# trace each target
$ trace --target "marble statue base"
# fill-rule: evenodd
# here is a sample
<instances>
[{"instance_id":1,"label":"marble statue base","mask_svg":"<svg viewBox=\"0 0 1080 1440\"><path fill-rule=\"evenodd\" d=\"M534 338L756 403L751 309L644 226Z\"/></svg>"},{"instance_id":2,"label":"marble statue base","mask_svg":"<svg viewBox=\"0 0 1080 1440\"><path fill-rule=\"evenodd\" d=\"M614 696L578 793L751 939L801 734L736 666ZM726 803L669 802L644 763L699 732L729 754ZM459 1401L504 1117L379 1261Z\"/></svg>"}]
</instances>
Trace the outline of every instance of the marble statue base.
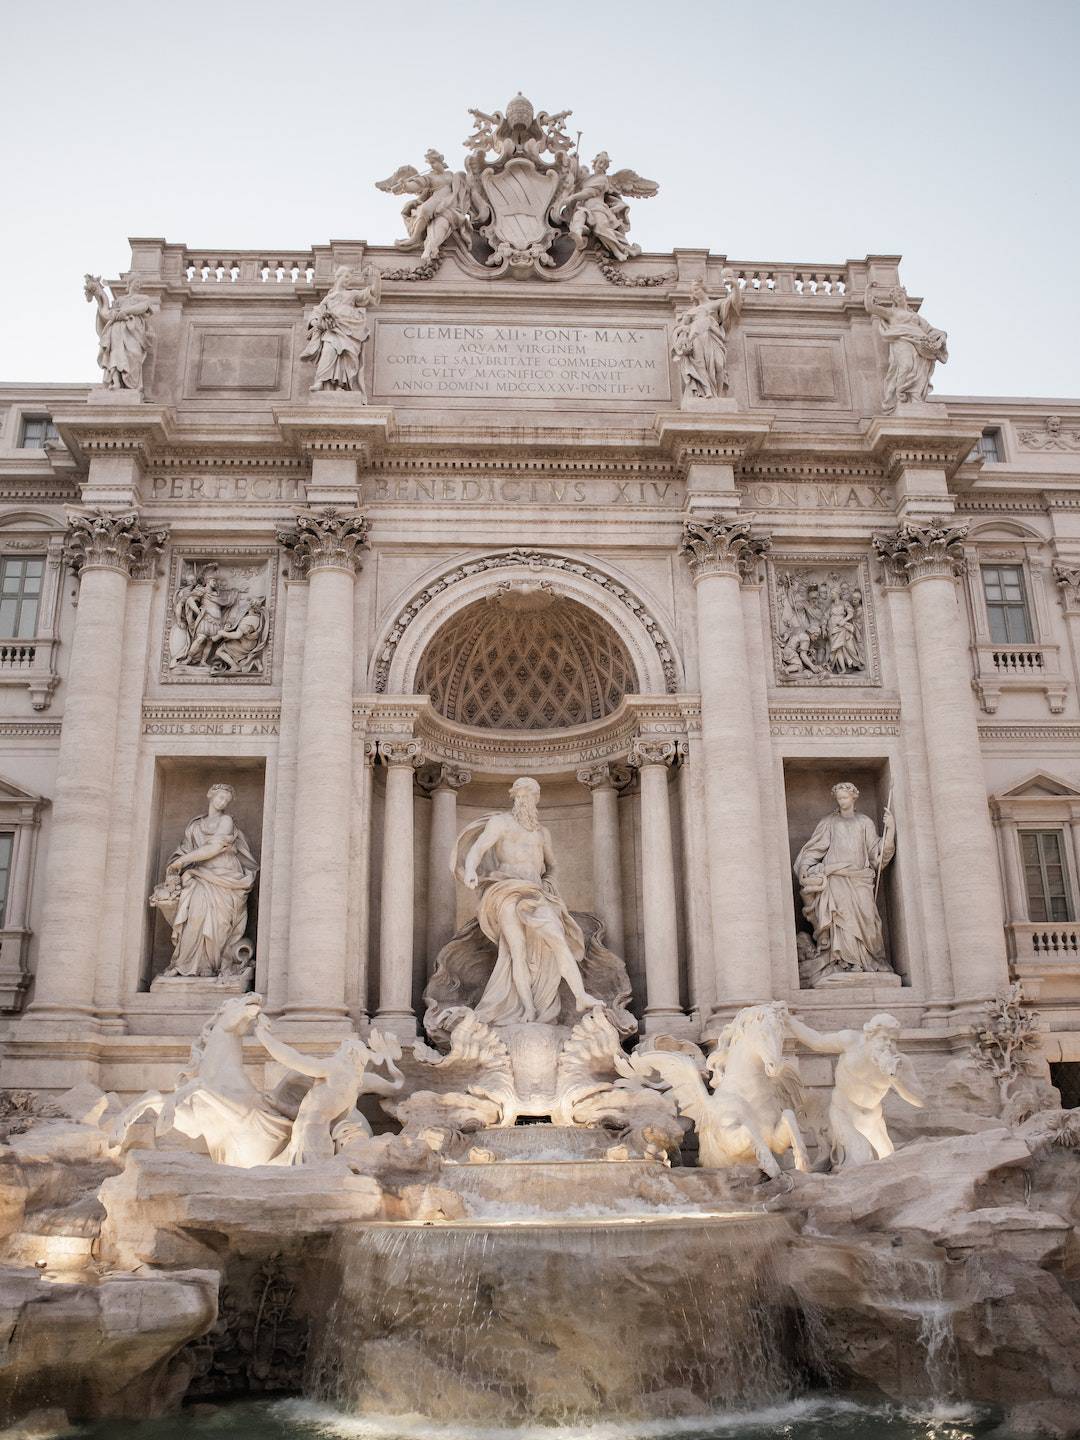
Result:
<instances>
[{"instance_id":1,"label":"marble statue base","mask_svg":"<svg viewBox=\"0 0 1080 1440\"><path fill-rule=\"evenodd\" d=\"M835 974L818 980L814 988L818 990L829 989L848 989L865 991L886 990L898 990L903 987L901 977L893 972L851 972L842 974Z\"/></svg>"},{"instance_id":2,"label":"marble statue base","mask_svg":"<svg viewBox=\"0 0 1080 1440\"><path fill-rule=\"evenodd\" d=\"M200 1002L205 1002L208 1007L215 1006L228 997L247 993L252 987L253 974L249 971L237 976L222 977L158 976L150 984L150 993L158 995L171 995L183 1000L186 1006L201 1008Z\"/></svg>"}]
</instances>

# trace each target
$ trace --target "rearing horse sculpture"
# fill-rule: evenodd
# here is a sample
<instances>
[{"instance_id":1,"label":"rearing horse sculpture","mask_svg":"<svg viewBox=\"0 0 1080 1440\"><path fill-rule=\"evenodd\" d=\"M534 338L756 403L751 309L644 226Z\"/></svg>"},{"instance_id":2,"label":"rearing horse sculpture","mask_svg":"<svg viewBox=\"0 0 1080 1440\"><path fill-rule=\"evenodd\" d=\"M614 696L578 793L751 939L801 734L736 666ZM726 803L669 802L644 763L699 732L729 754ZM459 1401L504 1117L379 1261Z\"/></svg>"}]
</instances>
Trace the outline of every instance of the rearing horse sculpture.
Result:
<instances>
[{"instance_id":1,"label":"rearing horse sculpture","mask_svg":"<svg viewBox=\"0 0 1080 1440\"><path fill-rule=\"evenodd\" d=\"M698 1136L700 1163L706 1167L725 1167L741 1163L756 1163L773 1179L781 1173L776 1157L792 1150L796 1170L807 1171L810 1166L795 1112L802 1099L802 1086L795 1066L783 1058L783 1046L788 1023L786 1006L774 1004L748 1007L740 1011L720 1035L715 1049L703 1066L712 1089L707 1089L700 1060L682 1050L637 1051L628 1058L627 1069L634 1077L660 1076L668 1085L680 1112L693 1122Z\"/></svg>"}]
</instances>

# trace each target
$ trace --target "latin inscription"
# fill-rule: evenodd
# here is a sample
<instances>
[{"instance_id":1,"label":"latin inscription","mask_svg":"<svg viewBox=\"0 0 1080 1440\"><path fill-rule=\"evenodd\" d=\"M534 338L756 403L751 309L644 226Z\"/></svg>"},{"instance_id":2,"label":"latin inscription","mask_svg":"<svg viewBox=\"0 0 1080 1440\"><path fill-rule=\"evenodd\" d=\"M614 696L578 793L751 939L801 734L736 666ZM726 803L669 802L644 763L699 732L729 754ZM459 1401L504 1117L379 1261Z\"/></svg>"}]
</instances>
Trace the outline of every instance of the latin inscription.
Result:
<instances>
[{"instance_id":1,"label":"latin inscription","mask_svg":"<svg viewBox=\"0 0 1080 1440\"><path fill-rule=\"evenodd\" d=\"M418 396L499 399L543 398L663 401L670 399L667 329L599 326L398 323L379 321L375 328L374 392L382 397Z\"/></svg>"}]
</instances>

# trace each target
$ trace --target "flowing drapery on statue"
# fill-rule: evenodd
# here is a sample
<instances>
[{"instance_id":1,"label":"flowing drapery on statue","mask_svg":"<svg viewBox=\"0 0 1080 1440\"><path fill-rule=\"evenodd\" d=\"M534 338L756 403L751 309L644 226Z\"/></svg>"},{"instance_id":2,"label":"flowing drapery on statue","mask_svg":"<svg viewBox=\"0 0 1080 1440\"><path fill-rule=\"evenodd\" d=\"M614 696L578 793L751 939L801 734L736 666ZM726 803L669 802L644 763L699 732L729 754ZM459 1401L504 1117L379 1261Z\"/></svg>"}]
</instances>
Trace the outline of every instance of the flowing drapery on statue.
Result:
<instances>
[{"instance_id":1,"label":"flowing drapery on statue","mask_svg":"<svg viewBox=\"0 0 1080 1440\"><path fill-rule=\"evenodd\" d=\"M853 809L859 793L855 786L845 782L832 787L837 809L822 819L796 857L794 868L800 887L804 914L813 930L816 951L801 975L805 985L844 972L890 972L876 899L879 872L893 858L895 829L892 814L886 809L881 837L870 817Z\"/></svg>"},{"instance_id":2,"label":"flowing drapery on statue","mask_svg":"<svg viewBox=\"0 0 1080 1440\"><path fill-rule=\"evenodd\" d=\"M225 811L235 792L227 785L213 785L208 793L208 813L189 822L182 842L170 858L163 883L154 890L149 903L160 910L172 929L173 952L166 976L238 978L251 968L253 946L246 940L248 896L254 884L258 867L244 834Z\"/></svg>"},{"instance_id":3,"label":"flowing drapery on statue","mask_svg":"<svg viewBox=\"0 0 1080 1440\"><path fill-rule=\"evenodd\" d=\"M561 1006L559 990L565 980L579 1012L602 1002L586 992L580 971L585 954L584 935L557 891L549 832L538 821L539 784L524 776L512 785L513 811L490 814L467 826L458 838L451 859L452 872L469 888L482 891L477 918L482 932L498 946L498 957L490 978L475 1009L477 1017L488 1024L557 1023Z\"/></svg>"}]
</instances>

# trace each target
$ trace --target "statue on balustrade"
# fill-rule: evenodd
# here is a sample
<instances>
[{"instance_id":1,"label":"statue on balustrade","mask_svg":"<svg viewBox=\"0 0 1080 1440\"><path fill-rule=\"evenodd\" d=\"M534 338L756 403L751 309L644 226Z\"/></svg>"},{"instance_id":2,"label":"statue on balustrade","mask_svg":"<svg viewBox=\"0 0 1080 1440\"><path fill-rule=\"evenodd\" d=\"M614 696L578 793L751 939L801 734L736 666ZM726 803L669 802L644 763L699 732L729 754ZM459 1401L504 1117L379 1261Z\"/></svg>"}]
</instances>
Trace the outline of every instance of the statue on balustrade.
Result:
<instances>
[{"instance_id":1,"label":"statue on balustrade","mask_svg":"<svg viewBox=\"0 0 1080 1440\"><path fill-rule=\"evenodd\" d=\"M738 318L742 303L742 292L733 271L726 269L722 272L723 294L711 299L701 282L696 280L691 287L690 304L677 315L672 333L672 353L680 370L683 400L714 400L722 398L728 390L727 361L727 334Z\"/></svg>"},{"instance_id":2,"label":"statue on balustrade","mask_svg":"<svg viewBox=\"0 0 1080 1440\"><path fill-rule=\"evenodd\" d=\"M585 953L584 935L558 893L550 834L538 819L539 784L529 777L519 777L512 785L513 810L487 816L466 827L459 837L452 859L452 869L468 888L482 891L477 921L484 934L499 947L496 964L475 1010L479 1020L495 1025L518 1023L556 1024L561 1009L560 986L565 981L579 1013L604 1003L585 991L581 968Z\"/></svg>"},{"instance_id":3,"label":"statue on balustrade","mask_svg":"<svg viewBox=\"0 0 1080 1440\"><path fill-rule=\"evenodd\" d=\"M891 1089L910 1105L922 1108L926 1101L896 1043L901 1030L900 1022L891 1014L875 1014L860 1030L846 1029L830 1033L820 1033L788 1014L788 1032L815 1053L838 1055L828 1113L833 1169L862 1164L891 1155L895 1151L883 1115L883 1102Z\"/></svg>"},{"instance_id":4,"label":"statue on balustrade","mask_svg":"<svg viewBox=\"0 0 1080 1440\"><path fill-rule=\"evenodd\" d=\"M143 368L149 352L151 337L149 318L156 308L152 298L138 291L129 276L126 293L121 296L110 296L100 277L87 274L84 280L84 296L96 305L96 325L99 338L98 363L103 372L102 383L106 389L124 389L140 393L143 387Z\"/></svg>"},{"instance_id":5,"label":"statue on balustrade","mask_svg":"<svg viewBox=\"0 0 1080 1440\"><path fill-rule=\"evenodd\" d=\"M882 871L895 854L895 822L890 809L886 808L880 837L870 817L854 809L860 791L850 782L841 782L832 788L837 809L822 819L795 859L794 870L800 888L804 914L812 929L815 944L800 966L803 986L813 986L825 979L856 973L892 971L886 956L877 896Z\"/></svg>"},{"instance_id":6,"label":"statue on balustrade","mask_svg":"<svg viewBox=\"0 0 1080 1440\"><path fill-rule=\"evenodd\" d=\"M367 306L377 306L381 297L381 278L378 270L369 264L358 277L350 266L339 265L335 268L332 285L324 298L314 309L308 321L309 342L299 358L317 361L311 391L337 390L358 392L363 403L368 403L362 370L363 346L372 333L367 314Z\"/></svg>"},{"instance_id":7,"label":"statue on balustrade","mask_svg":"<svg viewBox=\"0 0 1080 1440\"><path fill-rule=\"evenodd\" d=\"M154 889L149 903L160 911L171 927L173 950L166 976L251 980L254 947L247 939L248 898L259 869L243 832L226 811L235 794L230 785L217 783L209 788L207 813L190 821L180 845L169 860L163 882Z\"/></svg>"},{"instance_id":8,"label":"statue on balustrade","mask_svg":"<svg viewBox=\"0 0 1080 1440\"><path fill-rule=\"evenodd\" d=\"M563 149L557 153L557 168L561 174L560 187L552 206L552 214L556 220L565 222L577 248L582 249L592 240L619 262L641 254L640 246L628 241L629 209L626 198L653 198L660 187L627 167L610 174L610 156L603 150L594 158L592 171L582 164L571 150Z\"/></svg>"},{"instance_id":9,"label":"statue on balustrade","mask_svg":"<svg viewBox=\"0 0 1080 1440\"><path fill-rule=\"evenodd\" d=\"M926 401L932 388L931 383L935 364L948 362L946 332L934 328L911 306L905 288L895 287L883 293L872 288L867 290L864 303L867 312L877 319L879 333L888 346L889 358L884 384L882 409L885 414L893 414L901 404Z\"/></svg>"},{"instance_id":10,"label":"statue on balustrade","mask_svg":"<svg viewBox=\"0 0 1080 1440\"><path fill-rule=\"evenodd\" d=\"M376 188L386 193L412 195L401 210L408 234L406 239L394 242L401 249L422 249L421 265L432 264L439 256L442 246L452 235L459 234L467 241L472 231L471 209L477 207L486 212L483 195L476 183L476 164L467 171L452 171L439 151L430 148L424 156L430 169L422 173L410 165L403 165L385 180L376 183Z\"/></svg>"}]
</instances>

